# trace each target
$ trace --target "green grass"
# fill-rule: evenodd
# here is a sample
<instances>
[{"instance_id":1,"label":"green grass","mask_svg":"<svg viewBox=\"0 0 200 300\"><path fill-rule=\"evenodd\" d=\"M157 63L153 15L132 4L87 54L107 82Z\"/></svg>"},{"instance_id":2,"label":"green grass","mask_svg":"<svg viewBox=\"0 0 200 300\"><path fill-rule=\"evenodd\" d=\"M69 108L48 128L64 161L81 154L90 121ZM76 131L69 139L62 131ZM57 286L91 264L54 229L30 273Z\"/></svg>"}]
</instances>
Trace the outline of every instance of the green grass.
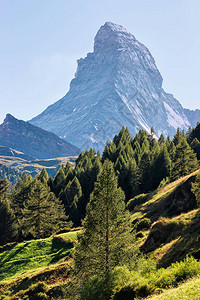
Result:
<instances>
[{"instance_id":1,"label":"green grass","mask_svg":"<svg viewBox=\"0 0 200 300\"><path fill-rule=\"evenodd\" d=\"M50 265L59 261L60 260L70 256L73 245L69 243L65 245L58 240L54 239L51 237L46 239L33 240L17 244L12 246L8 249L4 251L0 252L0 281L4 280L9 278L23 273L27 271ZM72 232L67 233L60 235L67 239L76 240L77 230Z\"/></svg>"},{"instance_id":2,"label":"green grass","mask_svg":"<svg viewBox=\"0 0 200 300\"><path fill-rule=\"evenodd\" d=\"M200 279L199 277L197 278L193 278L192 280L188 280L187 282L180 285L179 287L170 289L163 292L162 294L150 297L149 300L193 300L199 300L200 298Z\"/></svg>"}]
</instances>

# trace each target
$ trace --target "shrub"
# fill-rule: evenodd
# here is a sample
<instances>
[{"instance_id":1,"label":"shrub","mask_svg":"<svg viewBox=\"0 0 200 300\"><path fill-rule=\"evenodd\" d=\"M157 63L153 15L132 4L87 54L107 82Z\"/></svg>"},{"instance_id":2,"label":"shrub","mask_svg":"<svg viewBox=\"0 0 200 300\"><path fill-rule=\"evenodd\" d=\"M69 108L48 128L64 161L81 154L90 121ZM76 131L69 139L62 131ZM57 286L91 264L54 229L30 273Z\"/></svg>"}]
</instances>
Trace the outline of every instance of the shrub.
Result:
<instances>
[{"instance_id":1,"label":"shrub","mask_svg":"<svg viewBox=\"0 0 200 300\"><path fill-rule=\"evenodd\" d=\"M140 220L135 224L134 229L136 229L136 232L143 230L148 229L151 227L151 220L148 218L144 218Z\"/></svg>"},{"instance_id":2,"label":"shrub","mask_svg":"<svg viewBox=\"0 0 200 300\"><path fill-rule=\"evenodd\" d=\"M88 279L88 280L81 285L83 286L80 299L83 300L100 300L104 299L105 300L110 299L111 296L116 286L124 286L130 284L132 281L132 274L130 270L125 266L120 266L122 267L117 267L112 271L105 275L105 276L101 278L95 277L97 276Z\"/></svg>"},{"instance_id":3,"label":"shrub","mask_svg":"<svg viewBox=\"0 0 200 300\"><path fill-rule=\"evenodd\" d=\"M166 185L170 183L170 178L168 177L166 178L164 178L160 183L158 187L158 189L159 189L166 186Z\"/></svg>"},{"instance_id":4,"label":"shrub","mask_svg":"<svg viewBox=\"0 0 200 300\"><path fill-rule=\"evenodd\" d=\"M64 246L69 248L70 246L70 248L74 246L73 240L72 242L71 239L66 238L60 235L56 235L54 236L53 237L52 243L55 247L56 245L58 246L62 246L62 247Z\"/></svg>"},{"instance_id":5,"label":"shrub","mask_svg":"<svg viewBox=\"0 0 200 300\"><path fill-rule=\"evenodd\" d=\"M145 253L151 252L152 251L157 248L163 243L169 242L170 241L176 237L182 228L183 227L183 223L176 221L170 221L169 219L165 218L161 218L161 219L155 222L152 226L148 236L144 243L141 247L140 250Z\"/></svg>"},{"instance_id":6,"label":"shrub","mask_svg":"<svg viewBox=\"0 0 200 300\"><path fill-rule=\"evenodd\" d=\"M136 289L136 293L137 297L146 297L150 295L154 292L155 288L154 284L150 284L146 283L148 284L143 284L138 288Z\"/></svg>"},{"instance_id":7,"label":"shrub","mask_svg":"<svg viewBox=\"0 0 200 300\"><path fill-rule=\"evenodd\" d=\"M136 234L136 238L140 238L144 237L144 235L141 231Z\"/></svg>"},{"instance_id":8,"label":"shrub","mask_svg":"<svg viewBox=\"0 0 200 300\"><path fill-rule=\"evenodd\" d=\"M112 297L110 298L113 300L126 300L135 299L136 295L136 293L134 287L130 286L124 286L122 287L117 287L114 291L114 293Z\"/></svg>"},{"instance_id":9,"label":"shrub","mask_svg":"<svg viewBox=\"0 0 200 300\"><path fill-rule=\"evenodd\" d=\"M95 276L96 277L89 278L84 282L80 295L80 299L83 300L89 300L87 299L94 300L100 300L104 299L105 300L109 300L111 296L113 287L112 283L110 280L109 276L104 278L99 278Z\"/></svg>"},{"instance_id":10,"label":"shrub","mask_svg":"<svg viewBox=\"0 0 200 300\"><path fill-rule=\"evenodd\" d=\"M41 292L32 297L32 300L44 300L48 299L48 297L46 293Z\"/></svg>"},{"instance_id":11,"label":"shrub","mask_svg":"<svg viewBox=\"0 0 200 300\"><path fill-rule=\"evenodd\" d=\"M55 299L53 298L57 299L57 297L62 297L62 299L65 297L66 293L66 286L64 285L59 285L52 287L47 293L47 294L51 299Z\"/></svg>"},{"instance_id":12,"label":"shrub","mask_svg":"<svg viewBox=\"0 0 200 300\"><path fill-rule=\"evenodd\" d=\"M136 206L144 203L149 199L149 195L147 194L142 194L135 196L132 200L131 198L127 204L127 208L130 210L128 211L133 211Z\"/></svg>"},{"instance_id":13,"label":"shrub","mask_svg":"<svg viewBox=\"0 0 200 300\"><path fill-rule=\"evenodd\" d=\"M21 299L26 300L43 300L48 299L48 295L47 297L46 293L48 290L48 286L43 282L39 282L37 283L32 285L28 288L29 289L23 290L19 292L15 295L10 298L12 300L16 300Z\"/></svg>"},{"instance_id":14,"label":"shrub","mask_svg":"<svg viewBox=\"0 0 200 300\"><path fill-rule=\"evenodd\" d=\"M200 264L197 260L192 257L187 256L184 261L174 263L166 269L162 268L157 271L151 278L151 281L155 281L156 286L160 288L164 288L172 286L176 286L180 281L185 280L194 276L198 274L200 274Z\"/></svg>"}]
</instances>

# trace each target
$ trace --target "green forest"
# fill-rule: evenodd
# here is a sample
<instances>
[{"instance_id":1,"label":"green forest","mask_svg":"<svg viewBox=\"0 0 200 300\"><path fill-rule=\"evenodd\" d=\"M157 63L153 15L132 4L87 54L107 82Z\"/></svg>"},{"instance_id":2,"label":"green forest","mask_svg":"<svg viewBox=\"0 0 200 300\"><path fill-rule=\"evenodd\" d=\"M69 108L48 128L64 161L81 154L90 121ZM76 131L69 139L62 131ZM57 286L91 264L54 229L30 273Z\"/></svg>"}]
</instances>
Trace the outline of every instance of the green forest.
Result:
<instances>
[{"instance_id":1,"label":"green forest","mask_svg":"<svg viewBox=\"0 0 200 300\"><path fill-rule=\"evenodd\" d=\"M61 166L53 179L44 169L33 178L25 173L14 174L1 166L0 193L0 273L0 281L0 299L102 299L143 299L148 296L159 297L159 293L163 293L163 299L174 299L169 296L164 297L166 288L175 288L186 280L200 276L199 208L200 204L200 175L199 171L200 149L200 123L194 129L190 128L186 133L178 130L172 139L161 134L158 139L152 127L150 134L141 129L133 138L130 134L128 128L123 127L111 142L107 141L102 155L91 148L79 154L74 166L69 162ZM56 264L49 272L57 276L59 280L51 281L41 273L37 280L30 280L29 275L22 281L14 277L26 268L27 262L22 269L24 257L18 259L20 248L30 247L36 240L46 252L38 254L44 262L32 264L30 269ZM19 268L11 274L6 265L15 261ZM47 259L47 253L52 256L52 260Z\"/></svg>"}]
</instances>

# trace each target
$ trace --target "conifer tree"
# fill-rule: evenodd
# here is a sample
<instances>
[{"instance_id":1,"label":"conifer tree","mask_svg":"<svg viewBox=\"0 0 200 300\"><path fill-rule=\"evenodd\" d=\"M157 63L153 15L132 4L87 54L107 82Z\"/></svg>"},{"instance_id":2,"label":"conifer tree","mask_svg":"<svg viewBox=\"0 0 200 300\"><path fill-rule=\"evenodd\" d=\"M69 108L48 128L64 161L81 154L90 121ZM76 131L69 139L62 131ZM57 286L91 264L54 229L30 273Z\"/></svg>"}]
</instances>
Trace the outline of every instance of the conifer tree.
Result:
<instances>
[{"instance_id":1,"label":"conifer tree","mask_svg":"<svg viewBox=\"0 0 200 300\"><path fill-rule=\"evenodd\" d=\"M138 165L139 165L141 158L142 154L141 153L141 148L139 142L136 140L133 144L134 153L134 157L137 164Z\"/></svg>"},{"instance_id":2,"label":"conifer tree","mask_svg":"<svg viewBox=\"0 0 200 300\"><path fill-rule=\"evenodd\" d=\"M43 168L41 172L36 176L37 179L41 181L41 182L46 184L48 182L48 178L49 178L48 174L45 168Z\"/></svg>"},{"instance_id":3,"label":"conifer tree","mask_svg":"<svg viewBox=\"0 0 200 300\"><path fill-rule=\"evenodd\" d=\"M178 128L175 135L174 134L173 142L176 147L182 140L183 138L183 136L179 128Z\"/></svg>"},{"instance_id":4,"label":"conifer tree","mask_svg":"<svg viewBox=\"0 0 200 300\"><path fill-rule=\"evenodd\" d=\"M61 203L50 190L50 188L39 180L36 178L32 181L30 192L23 211L22 227L24 236L37 238L41 238L46 237L60 229L66 225L66 220L67 218L65 214L64 208Z\"/></svg>"},{"instance_id":5,"label":"conifer tree","mask_svg":"<svg viewBox=\"0 0 200 300\"><path fill-rule=\"evenodd\" d=\"M10 206L10 203L8 199L8 193L10 186L9 182L5 177L2 181L0 178L0 245L2 245L16 240L18 235L18 226L16 220L16 218Z\"/></svg>"},{"instance_id":6,"label":"conifer tree","mask_svg":"<svg viewBox=\"0 0 200 300\"><path fill-rule=\"evenodd\" d=\"M65 191L61 190L59 197L64 205L65 209L67 215L69 215L69 220L71 220L74 224L75 225L80 225L81 223L81 219L79 209L79 202L82 196L82 189L79 181L76 176L75 176L72 181L69 181L64 190Z\"/></svg>"},{"instance_id":7,"label":"conifer tree","mask_svg":"<svg viewBox=\"0 0 200 300\"><path fill-rule=\"evenodd\" d=\"M33 180L31 176L27 176L25 172L23 172L22 175L19 180L13 188L13 190L11 194L11 206L14 211L16 216L19 223L20 225L20 222L23 216L22 210L24 209L24 204L28 197L28 195L30 191L30 187L32 180Z\"/></svg>"},{"instance_id":8,"label":"conifer tree","mask_svg":"<svg viewBox=\"0 0 200 300\"><path fill-rule=\"evenodd\" d=\"M165 138L163 134L161 134L158 140L158 142L160 145L164 143L165 142Z\"/></svg>"},{"instance_id":9,"label":"conifer tree","mask_svg":"<svg viewBox=\"0 0 200 300\"><path fill-rule=\"evenodd\" d=\"M197 154L197 159L200 160L200 144L199 140L195 137L192 141L190 145L190 146L194 152L195 153Z\"/></svg>"},{"instance_id":10,"label":"conifer tree","mask_svg":"<svg viewBox=\"0 0 200 300\"><path fill-rule=\"evenodd\" d=\"M192 189L191 189L194 194L195 195L198 206L199 208L200 206L200 173L198 173L196 177L194 182L192 184Z\"/></svg>"},{"instance_id":11,"label":"conifer tree","mask_svg":"<svg viewBox=\"0 0 200 300\"><path fill-rule=\"evenodd\" d=\"M139 166L139 186L141 193L148 192L151 190L151 163L150 152L144 152L144 153L141 158L141 160Z\"/></svg>"},{"instance_id":12,"label":"conifer tree","mask_svg":"<svg viewBox=\"0 0 200 300\"><path fill-rule=\"evenodd\" d=\"M124 193L117 185L117 178L114 171L112 163L106 160L100 173L98 176L93 193L91 194L90 201L87 207L86 216L83 225L84 226L83 233L78 236L78 243L75 252L75 269L79 276L96 275L100 276L104 275L111 270L118 264L122 264L125 258L125 254L130 244L130 235L129 218L126 211L125 213ZM127 244L127 240L129 240L129 244Z\"/></svg>"},{"instance_id":13,"label":"conifer tree","mask_svg":"<svg viewBox=\"0 0 200 300\"><path fill-rule=\"evenodd\" d=\"M62 183L63 180L64 182L65 176L64 165L62 165L56 174L53 181L54 191L56 195L58 195L60 191L58 187L60 183Z\"/></svg>"},{"instance_id":14,"label":"conifer tree","mask_svg":"<svg viewBox=\"0 0 200 300\"><path fill-rule=\"evenodd\" d=\"M152 189L156 189L162 180L170 176L170 174L172 163L165 143L162 143L159 155L155 158L152 169Z\"/></svg>"},{"instance_id":15,"label":"conifer tree","mask_svg":"<svg viewBox=\"0 0 200 300\"><path fill-rule=\"evenodd\" d=\"M171 179L174 180L175 180L192 172L198 169L198 162L196 156L196 155L190 147L184 137L183 139L183 136L180 142L176 147L176 151L175 153L172 171L171 175Z\"/></svg>"}]
</instances>

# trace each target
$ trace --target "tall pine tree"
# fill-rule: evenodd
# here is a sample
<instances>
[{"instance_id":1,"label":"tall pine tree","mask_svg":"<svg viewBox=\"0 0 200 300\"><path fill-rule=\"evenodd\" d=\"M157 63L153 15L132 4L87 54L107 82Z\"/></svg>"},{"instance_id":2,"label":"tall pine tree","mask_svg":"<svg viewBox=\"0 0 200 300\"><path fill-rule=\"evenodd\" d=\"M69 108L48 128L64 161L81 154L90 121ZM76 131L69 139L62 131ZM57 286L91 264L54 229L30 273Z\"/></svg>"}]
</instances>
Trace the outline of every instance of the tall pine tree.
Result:
<instances>
[{"instance_id":1,"label":"tall pine tree","mask_svg":"<svg viewBox=\"0 0 200 300\"><path fill-rule=\"evenodd\" d=\"M35 178L32 183L30 192L23 211L22 227L24 236L34 238L43 238L48 236L63 228L63 227L67 225L67 219L64 208L61 203L51 191L50 193L50 188L39 180Z\"/></svg>"},{"instance_id":2,"label":"tall pine tree","mask_svg":"<svg viewBox=\"0 0 200 300\"><path fill-rule=\"evenodd\" d=\"M174 159L173 166L171 174L171 179L174 180L175 180L192 172L198 169L198 162L196 156L196 155L190 147L185 139L185 138L182 137L182 138L178 145L177 143Z\"/></svg>"},{"instance_id":3,"label":"tall pine tree","mask_svg":"<svg viewBox=\"0 0 200 300\"><path fill-rule=\"evenodd\" d=\"M123 263L126 256L125 254L129 248L131 236L130 235L129 218L125 209L124 194L122 190L118 187L117 178L114 171L112 163L106 160L103 165L102 170L98 176L93 193L91 194L90 201L87 207L86 216L83 225L84 226L83 233L78 236L78 243L76 247L74 260L75 264L75 269L80 277L84 276L93 275L103 276L113 269L117 265Z\"/></svg>"}]
</instances>

